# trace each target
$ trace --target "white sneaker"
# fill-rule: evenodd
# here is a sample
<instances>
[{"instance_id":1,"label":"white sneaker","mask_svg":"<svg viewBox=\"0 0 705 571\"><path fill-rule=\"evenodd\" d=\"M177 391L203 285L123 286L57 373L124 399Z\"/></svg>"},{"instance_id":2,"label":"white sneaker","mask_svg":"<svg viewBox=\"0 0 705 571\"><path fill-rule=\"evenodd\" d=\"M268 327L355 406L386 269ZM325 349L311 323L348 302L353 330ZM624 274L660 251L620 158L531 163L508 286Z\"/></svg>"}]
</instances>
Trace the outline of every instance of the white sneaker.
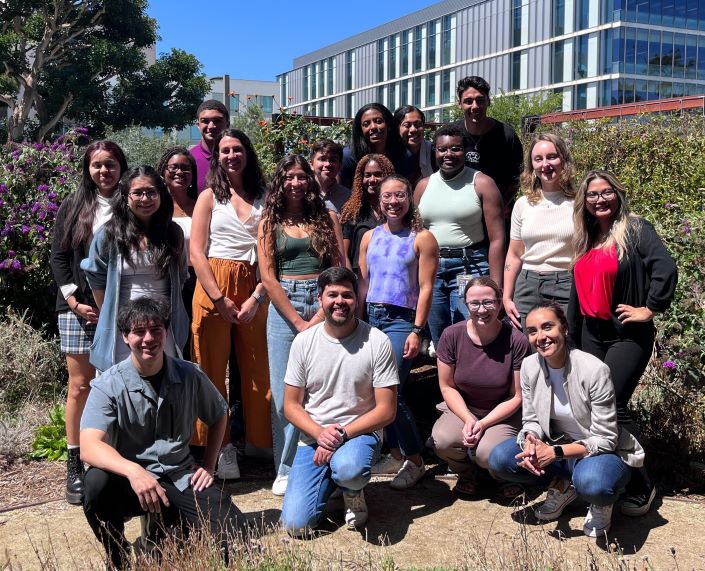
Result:
<instances>
[{"instance_id":1,"label":"white sneaker","mask_svg":"<svg viewBox=\"0 0 705 571\"><path fill-rule=\"evenodd\" d=\"M217 469L217 476L222 480L240 479L240 472L237 460L237 449L230 443L222 448L219 454Z\"/></svg>"},{"instance_id":2,"label":"white sneaker","mask_svg":"<svg viewBox=\"0 0 705 571\"><path fill-rule=\"evenodd\" d=\"M272 486L271 491L273 495L278 496L284 496L286 492L288 483L288 475L277 475Z\"/></svg>"},{"instance_id":3,"label":"white sneaker","mask_svg":"<svg viewBox=\"0 0 705 571\"><path fill-rule=\"evenodd\" d=\"M549 487L545 501L541 505L534 509L535 516L540 520L545 521L549 521L559 518L567 505L574 501L578 496L574 487L570 483L563 481L562 483L567 486L562 492L559 488L553 487Z\"/></svg>"},{"instance_id":4,"label":"white sneaker","mask_svg":"<svg viewBox=\"0 0 705 571\"><path fill-rule=\"evenodd\" d=\"M343 496L345 508L345 521L348 528L352 530L365 524L368 518L368 509L366 504L363 489L358 492L347 491L343 492Z\"/></svg>"},{"instance_id":5,"label":"white sneaker","mask_svg":"<svg viewBox=\"0 0 705 571\"><path fill-rule=\"evenodd\" d=\"M426 470L423 461L420 467L410 460L406 460L401 468L390 484L391 487L398 490L407 489L415 485L424 475Z\"/></svg>"},{"instance_id":6,"label":"white sneaker","mask_svg":"<svg viewBox=\"0 0 705 571\"><path fill-rule=\"evenodd\" d=\"M404 460L395 458L391 454L380 457L380 460L371 467L371 475L386 475L397 474L402 468L404 464Z\"/></svg>"},{"instance_id":7,"label":"white sneaker","mask_svg":"<svg viewBox=\"0 0 705 571\"><path fill-rule=\"evenodd\" d=\"M586 536L591 537L601 537L608 532L611 526L611 520L613 508L613 504L602 506L591 504L590 506L584 522L583 530Z\"/></svg>"},{"instance_id":8,"label":"white sneaker","mask_svg":"<svg viewBox=\"0 0 705 571\"><path fill-rule=\"evenodd\" d=\"M436 358L436 356L437 356L435 347L432 341L429 343L428 350L428 356L431 358Z\"/></svg>"}]
</instances>

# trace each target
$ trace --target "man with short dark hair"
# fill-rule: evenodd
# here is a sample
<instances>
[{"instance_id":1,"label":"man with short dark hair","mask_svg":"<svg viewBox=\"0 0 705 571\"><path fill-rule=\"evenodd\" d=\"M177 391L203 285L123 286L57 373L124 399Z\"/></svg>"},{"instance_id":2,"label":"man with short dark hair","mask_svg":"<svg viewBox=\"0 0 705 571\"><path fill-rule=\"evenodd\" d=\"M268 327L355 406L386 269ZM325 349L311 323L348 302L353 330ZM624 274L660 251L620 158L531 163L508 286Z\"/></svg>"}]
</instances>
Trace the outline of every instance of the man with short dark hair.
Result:
<instances>
[{"instance_id":1,"label":"man with short dark hair","mask_svg":"<svg viewBox=\"0 0 705 571\"><path fill-rule=\"evenodd\" d=\"M327 203L328 208L332 207L339 214L343 206L350 197L351 193L350 189L338 183L337 178L342 165L343 155L343 147L330 139L321 139L314 143L311 154L310 163L320 188L321 196Z\"/></svg>"},{"instance_id":2,"label":"man with short dark hair","mask_svg":"<svg viewBox=\"0 0 705 571\"><path fill-rule=\"evenodd\" d=\"M226 106L221 102L214 99L203 101L197 110L197 118L196 123L202 137L200 142L189 149L196 161L197 167L197 185L199 194L206 186L206 177L215 141L218 135L229 126L230 120L229 112Z\"/></svg>"},{"instance_id":3,"label":"man with short dark hair","mask_svg":"<svg viewBox=\"0 0 705 571\"><path fill-rule=\"evenodd\" d=\"M228 537L236 532L236 519L240 514L228 495L213 484L215 463L227 422L227 403L204 373L195 364L165 355L164 347L168 332L170 309L167 299L142 297L129 302L118 314L117 324L131 352L129 357L101 374L93 381L80 426L81 458L91 466L85 474L84 510L88 523L105 548L109 565L119 570L129 563L129 544L124 535L124 518L158 512L163 515L164 529L181 523L199 529L205 521L226 551ZM188 447L197 417L210 427L202 466L196 468Z\"/></svg>"},{"instance_id":4,"label":"man with short dark hair","mask_svg":"<svg viewBox=\"0 0 705 571\"><path fill-rule=\"evenodd\" d=\"M390 341L385 334L355 317L357 302L356 275L346 268L334 267L321 272L318 279L318 297L325 316L325 321L297 335L292 345L285 380L284 412L289 421L301 431L301 438L289 477L281 517L282 524L291 535L300 536L317 526L328 498L338 486L343 492L346 525L352 529L365 525L368 515L363 489L371 477L371 467L381 443L381 429L393 421L396 413L396 394L398 375Z\"/></svg>"},{"instance_id":5,"label":"man with short dark hair","mask_svg":"<svg viewBox=\"0 0 705 571\"><path fill-rule=\"evenodd\" d=\"M467 131L470 146L466 154L466 165L482 172L493 179L500 192L509 212L519 185L519 178L523 162L523 151L521 142L512 126L487 116L487 110L491 104L490 87L486 80L478 76L470 76L461 79L457 85L458 104L464 115L463 119L452 123Z\"/></svg>"}]
</instances>

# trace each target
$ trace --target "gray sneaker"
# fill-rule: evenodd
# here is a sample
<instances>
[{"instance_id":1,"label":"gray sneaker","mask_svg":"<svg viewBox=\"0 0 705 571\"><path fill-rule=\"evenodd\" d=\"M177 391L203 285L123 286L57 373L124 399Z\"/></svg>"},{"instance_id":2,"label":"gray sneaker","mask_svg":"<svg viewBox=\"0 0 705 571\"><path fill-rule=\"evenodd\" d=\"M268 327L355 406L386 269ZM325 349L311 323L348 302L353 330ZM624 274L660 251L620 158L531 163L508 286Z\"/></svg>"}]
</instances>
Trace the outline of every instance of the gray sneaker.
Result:
<instances>
[{"instance_id":1,"label":"gray sneaker","mask_svg":"<svg viewBox=\"0 0 705 571\"><path fill-rule=\"evenodd\" d=\"M363 489L358 492L348 491L343 492L343 496L345 508L345 521L348 528L352 530L358 527L364 526L368 518L368 510L365 499Z\"/></svg>"},{"instance_id":2,"label":"gray sneaker","mask_svg":"<svg viewBox=\"0 0 705 571\"><path fill-rule=\"evenodd\" d=\"M420 467L410 460L405 460L403 465L390 484L391 487L398 490L407 489L415 485L424 475L426 470L423 461Z\"/></svg>"},{"instance_id":3,"label":"gray sneaker","mask_svg":"<svg viewBox=\"0 0 705 571\"><path fill-rule=\"evenodd\" d=\"M611 520L613 508L613 504L605 506L598 506L594 504L591 504L584 522L583 530L586 536L595 538L604 536L609 530L611 526Z\"/></svg>"},{"instance_id":4,"label":"gray sneaker","mask_svg":"<svg viewBox=\"0 0 705 571\"><path fill-rule=\"evenodd\" d=\"M575 488L568 482L567 487L562 492L559 488L553 487L549 487L545 501L541 505L534 509L535 517L542 521L550 521L558 518L563 512L566 506L578 498Z\"/></svg>"}]
</instances>

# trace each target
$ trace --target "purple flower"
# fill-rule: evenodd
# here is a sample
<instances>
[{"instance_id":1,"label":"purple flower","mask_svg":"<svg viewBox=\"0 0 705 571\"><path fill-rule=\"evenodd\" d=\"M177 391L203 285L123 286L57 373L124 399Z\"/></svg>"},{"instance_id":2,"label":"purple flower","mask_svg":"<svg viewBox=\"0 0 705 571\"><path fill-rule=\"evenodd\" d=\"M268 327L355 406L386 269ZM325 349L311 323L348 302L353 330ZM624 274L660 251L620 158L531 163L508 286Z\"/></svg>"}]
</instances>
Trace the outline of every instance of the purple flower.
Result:
<instances>
[{"instance_id":1,"label":"purple flower","mask_svg":"<svg viewBox=\"0 0 705 571\"><path fill-rule=\"evenodd\" d=\"M675 370L677 367L677 363L672 360L668 360L662 363L662 367L668 370Z\"/></svg>"},{"instance_id":2,"label":"purple flower","mask_svg":"<svg viewBox=\"0 0 705 571\"><path fill-rule=\"evenodd\" d=\"M0 183L0 194L4 194L8 192L8 188L4 183Z\"/></svg>"},{"instance_id":3,"label":"purple flower","mask_svg":"<svg viewBox=\"0 0 705 571\"><path fill-rule=\"evenodd\" d=\"M29 225L23 224L20 229L21 233L25 235L29 233L30 231L30 227L28 226Z\"/></svg>"},{"instance_id":4,"label":"purple flower","mask_svg":"<svg viewBox=\"0 0 705 571\"><path fill-rule=\"evenodd\" d=\"M8 260L2 260L4 261L0 262L0 269L4 269L8 266L7 265Z\"/></svg>"},{"instance_id":5,"label":"purple flower","mask_svg":"<svg viewBox=\"0 0 705 571\"><path fill-rule=\"evenodd\" d=\"M691 234L691 229L689 220L685 217L682 221L682 232L687 235Z\"/></svg>"},{"instance_id":6,"label":"purple flower","mask_svg":"<svg viewBox=\"0 0 705 571\"><path fill-rule=\"evenodd\" d=\"M53 202L49 201L46 206L49 211L51 212L55 212L58 210L58 206Z\"/></svg>"},{"instance_id":7,"label":"purple flower","mask_svg":"<svg viewBox=\"0 0 705 571\"><path fill-rule=\"evenodd\" d=\"M31 210L33 214L37 212L41 207L41 204L37 202L35 202L32 207Z\"/></svg>"},{"instance_id":8,"label":"purple flower","mask_svg":"<svg viewBox=\"0 0 705 571\"><path fill-rule=\"evenodd\" d=\"M37 186L37 190L41 192L45 192L49 190L49 186L45 184L41 184Z\"/></svg>"},{"instance_id":9,"label":"purple flower","mask_svg":"<svg viewBox=\"0 0 705 571\"><path fill-rule=\"evenodd\" d=\"M57 198L58 198L58 194L54 192L50 192L46 195L49 200L53 200Z\"/></svg>"},{"instance_id":10,"label":"purple flower","mask_svg":"<svg viewBox=\"0 0 705 571\"><path fill-rule=\"evenodd\" d=\"M84 127L77 127L73 130L75 130L75 132L82 134L88 134L88 129Z\"/></svg>"},{"instance_id":11,"label":"purple flower","mask_svg":"<svg viewBox=\"0 0 705 571\"><path fill-rule=\"evenodd\" d=\"M4 206L5 205L5 201L1 199L0 200L0 208Z\"/></svg>"},{"instance_id":12,"label":"purple flower","mask_svg":"<svg viewBox=\"0 0 705 571\"><path fill-rule=\"evenodd\" d=\"M44 147L45 146L41 143L34 143L33 146L34 149L39 150L43 149Z\"/></svg>"},{"instance_id":13,"label":"purple flower","mask_svg":"<svg viewBox=\"0 0 705 571\"><path fill-rule=\"evenodd\" d=\"M39 210L37 214L37 218L40 220L44 220L46 218L47 214L48 213L44 210Z\"/></svg>"},{"instance_id":14,"label":"purple flower","mask_svg":"<svg viewBox=\"0 0 705 571\"><path fill-rule=\"evenodd\" d=\"M11 232L11 228L7 223L0 231L0 237L4 237L8 236Z\"/></svg>"},{"instance_id":15,"label":"purple flower","mask_svg":"<svg viewBox=\"0 0 705 571\"><path fill-rule=\"evenodd\" d=\"M21 151L17 149L11 152L11 155L14 160L16 160L20 157L21 153Z\"/></svg>"},{"instance_id":16,"label":"purple flower","mask_svg":"<svg viewBox=\"0 0 705 571\"><path fill-rule=\"evenodd\" d=\"M55 171L58 172L64 172L68 170L68 167L64 165L60 165L56 167L55 166Z\"/></svg>"},{"instance_id":17,"label":"purple flower","mask_svg":"<svg viewBox=\"0 0 705 571\"><path fill-rule=\"evenodd\" d=\"M13 250L8 250L7 254L8 258L14 258L16 256L16 252Z\"/></svg>"},{"instance_id":18,"label":"purple flower","mask_svg":"<svg viewBox=\"0 0 705 571\"><path fill-rule=\"evenodd\" d=\"M63 185L65 182L65 178L61 177L59 177L58 180L59 184Z\"/></svg>"},{"instance_id":19,"label":"purple flower","mask_svg":"<svg viewBox=\"0 0 705 571\"><path fill-rule=\"evenodd\" d=\"M37 232L41 232L40 233L45 231L45 227L42 225L37 224L35 227L34 227Z\"/></svg>"},{"instance_id":20,"label":"purple flower","mask_svg":"<svg viewBox=\"0 0 705 571\"><path fill-rule=\"evenodd\" d=\"M20 261L16 259L12 261L10 267L12 271L17 271L21 269L22 267L22 265Z\"/></svg>"},{"instance_id":21,"label":"purple flower","mask_svg":"<svg viewBox=\"0 0 705 571\"><path fill-rule=\"evenodd\" d=\"M674 207L674 205L670 203L665 203L664 206L666 209L670 209Z\"/></svg>"}]
</instances>

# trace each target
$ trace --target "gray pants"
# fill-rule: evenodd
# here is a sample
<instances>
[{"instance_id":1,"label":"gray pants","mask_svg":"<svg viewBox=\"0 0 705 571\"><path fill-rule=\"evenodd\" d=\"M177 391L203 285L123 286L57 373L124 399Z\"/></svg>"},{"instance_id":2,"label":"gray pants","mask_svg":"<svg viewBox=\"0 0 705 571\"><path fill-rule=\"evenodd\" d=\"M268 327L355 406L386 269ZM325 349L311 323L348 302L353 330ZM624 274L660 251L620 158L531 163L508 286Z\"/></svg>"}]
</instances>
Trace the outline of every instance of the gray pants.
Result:
<instances>
[{"instance_id":1,"label":"gray pants","mask_svg":"<svg viewBox=\"0 0 705 571\"><path fill-rule=\"evenodd\" d=\"M474 451L472 462L469 456L470 450L463 445L462 438L463 421L452 412L444 401L435 407L442 413L440 417L435 423L432 430L432 438L437 456L447 462L449 466L460 478L471 477L475 470L473 463L484 469L488 469L488 459L495 446L508 439L516 438L521 424L521 409L511 417L486 429ZM483 418L489 411L467 407L479 419Z\"/></svg>"},{"instance_id":2,"label":"gray pants","mask_svg":"<svg viewBox=\"0 0 705 571\"><path fill-rule=\"evenodd\" d=\"M548 301L554 301L560 304L566 313L573 279L570 271L549 272L537 272L530 270L521 270L516 282L513 301L521 316L522 329L525 329L526 316L533 307Z\"/></svg>"}]
</instances>

